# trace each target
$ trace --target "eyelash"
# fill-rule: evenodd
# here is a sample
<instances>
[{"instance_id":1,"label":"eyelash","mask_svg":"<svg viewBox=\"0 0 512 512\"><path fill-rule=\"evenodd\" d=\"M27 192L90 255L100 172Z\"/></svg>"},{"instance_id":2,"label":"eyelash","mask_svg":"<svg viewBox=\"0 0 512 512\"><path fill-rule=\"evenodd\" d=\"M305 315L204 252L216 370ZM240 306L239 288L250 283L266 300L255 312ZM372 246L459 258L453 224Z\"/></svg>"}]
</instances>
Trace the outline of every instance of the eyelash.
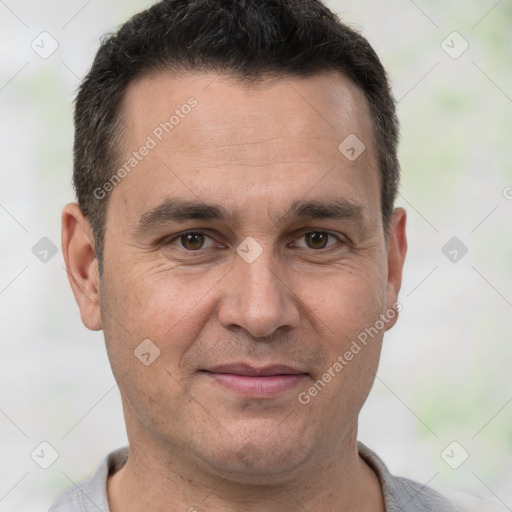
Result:
<instances>
[{"instance_id":1,"label":"eyelash","mask_svg":"<svg viewBox=\"0 0 512 512\"><path fill-rule=\"evenodd\" d=\"M190 230L179 233L163 241L164 245L173 245L173 242L180 239L183 236L189 234L201 234L213 240L213 237L206 232L200 229ZM303 231L299 238L299 239L310 233L317 233L326 234L331 237L336 239L341 244L345 243L341 238L328 231L316 230ZM323 248L317 249L313 249L306 247L298 247L301 249L309 249L316 252L325 251L333 248L336 244L331 245ZM183 250L191 253L200 252L203 248L192 250L182 247L177 246Z\"/></svg>"}]
</instances>

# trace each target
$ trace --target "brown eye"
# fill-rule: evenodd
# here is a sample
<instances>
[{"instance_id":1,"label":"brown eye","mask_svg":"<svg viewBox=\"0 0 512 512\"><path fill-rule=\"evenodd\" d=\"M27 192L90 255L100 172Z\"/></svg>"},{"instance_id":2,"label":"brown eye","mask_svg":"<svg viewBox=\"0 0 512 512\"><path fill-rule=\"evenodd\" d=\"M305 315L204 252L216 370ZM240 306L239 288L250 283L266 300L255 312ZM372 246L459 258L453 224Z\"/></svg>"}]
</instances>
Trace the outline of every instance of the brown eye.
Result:
<instances>
[{"instance_id":1,"label":"brown eye","mask_svg":"<svg viewBox=\"0 0 512 512\"><path fill-rule=\"evenodd\" d=\"M199 230L197 231L188 231L177 234L173 237L164 238L163 245L169 249L173 246L177 246L182 250L188 251L203 252L203 250L216 248L223 248L217 244L213 238L206 233Z\"/></svg>"},{"instance_id":2,"label":"brown eye","mask_svg":"<svg viewBox=\"0 0 512 512\"><path fill-rule=\"evenodd\" d=\"M191 232L180 236L180 241L182 245L185 249L192 250L196 250L201 249L204 243L205 236L201 233L197 233Z\"/></svg>"},{"instance_id":3,"label":"brown eye","mask_svg":"<svg viewBox=\"0 0 512 512\"><path fill-rule=\"evenodd\" d=\"M328 240L329 234L324 232L311 232L304 235L306 243L309 248L316 249L320 249L325 248Z\"/></svg>"}]
</instances>

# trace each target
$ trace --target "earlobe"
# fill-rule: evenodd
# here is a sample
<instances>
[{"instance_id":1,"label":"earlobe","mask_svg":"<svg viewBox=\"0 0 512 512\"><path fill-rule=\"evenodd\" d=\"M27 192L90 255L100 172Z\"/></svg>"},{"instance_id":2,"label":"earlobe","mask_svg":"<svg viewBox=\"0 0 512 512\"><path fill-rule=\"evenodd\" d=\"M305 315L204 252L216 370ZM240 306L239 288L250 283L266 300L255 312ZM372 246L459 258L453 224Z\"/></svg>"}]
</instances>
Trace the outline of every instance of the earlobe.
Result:
<instances>
[{"instance_id":1,"label":"earlobe","mask_svg":"<svg viewBox=\"0 0 512 512\"><path fill-rule=\"evenodd\" d=\"M403 268L407 251L406 224L406 211L402 208L395 208L388 236L388 270L387 293L387 308L397 310L398 295L401 287ZM393 321L388 323L386 330L390 329L396 322L398 315L395 315Z\"/></svg>"},{"instance_id":2,"label":"earlobe","mask_svg":"<svg viewBox=\"0 0 512 512\"><path fill-rule=\"evenodd\" d=\"M82 320L85 326L93 331L102 329L99 302L100 298L99 291L99 280L98 263L94 251L94 241L89 222L83 215L77 203L69 203L64 208L62 214L62 249L69 281L76 301L79 307Z\"/></svg>"}]
</instances>

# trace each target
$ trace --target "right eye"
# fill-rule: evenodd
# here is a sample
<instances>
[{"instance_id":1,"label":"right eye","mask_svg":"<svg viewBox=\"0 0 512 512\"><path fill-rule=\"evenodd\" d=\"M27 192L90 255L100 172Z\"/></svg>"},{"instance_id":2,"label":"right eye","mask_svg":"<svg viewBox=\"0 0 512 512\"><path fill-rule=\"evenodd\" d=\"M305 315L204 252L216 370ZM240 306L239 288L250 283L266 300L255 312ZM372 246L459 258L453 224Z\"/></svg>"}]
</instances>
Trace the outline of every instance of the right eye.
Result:
<instances>
[{"instance_id":1,"label":"right eye","mask_svg":"<svg viewBox=\"0 0 512 512\"><path fill-rule=\"evenodd\" d=\"M212 238L200 231L189 231L177 235L168 241L165 245L178 244L182 248L191 251L196 251L204 248L205 240L207 238L212 240L210 247L215 245Z\"/></svg>"}]
</instances>

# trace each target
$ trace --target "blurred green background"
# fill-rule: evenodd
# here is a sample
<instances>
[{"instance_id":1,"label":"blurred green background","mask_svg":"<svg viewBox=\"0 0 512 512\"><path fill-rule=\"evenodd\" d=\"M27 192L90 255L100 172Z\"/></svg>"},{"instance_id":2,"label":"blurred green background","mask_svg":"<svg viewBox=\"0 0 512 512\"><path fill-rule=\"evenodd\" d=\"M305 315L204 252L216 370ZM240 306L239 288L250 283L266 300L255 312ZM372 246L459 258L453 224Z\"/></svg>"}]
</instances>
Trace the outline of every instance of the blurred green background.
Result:
<instances>
[{"instance_id":1,"label":"blurred green background","mask_svg":"<svg viewBox=\"0 0 512 512\"><path fill-rule=\"evenodd\" d=\"M376 50L390 75L401 121L402 186L397 204L407 208L409 248L400 300L404 307L397 325L386 335L379 376L361 415L359 438L381 456L395 474L407 476L449 493L460 488L490 498L512 511L512 142L512 2L504 1L351 0L327 2L347 23L364 33ZM72 102L77 85L90 66L101 36L152 3L132 0L47 2L0 0L0 136L1 152L0 225L2 240L0 286L1 329L0 402L0 512L30 512L47 508L64 489L90 475L106 453L126 443L119 395L107 361L101 334L84 329L68 284L60 248L60 214L63 204L74 199L71 186L72 153ZM29 456L42 440L55 446L60 458L44 471ZM48 237L59 250L51 260L42 264L31 251L41 237ZM59 46L44 59L31 46L44 30ZM455 236L468 252L454 263L445 254L444 245ZM445 449L455 440L457 458L467 451L468 459L455 470L446 462Z\"/></svg>"}]
</instances>

